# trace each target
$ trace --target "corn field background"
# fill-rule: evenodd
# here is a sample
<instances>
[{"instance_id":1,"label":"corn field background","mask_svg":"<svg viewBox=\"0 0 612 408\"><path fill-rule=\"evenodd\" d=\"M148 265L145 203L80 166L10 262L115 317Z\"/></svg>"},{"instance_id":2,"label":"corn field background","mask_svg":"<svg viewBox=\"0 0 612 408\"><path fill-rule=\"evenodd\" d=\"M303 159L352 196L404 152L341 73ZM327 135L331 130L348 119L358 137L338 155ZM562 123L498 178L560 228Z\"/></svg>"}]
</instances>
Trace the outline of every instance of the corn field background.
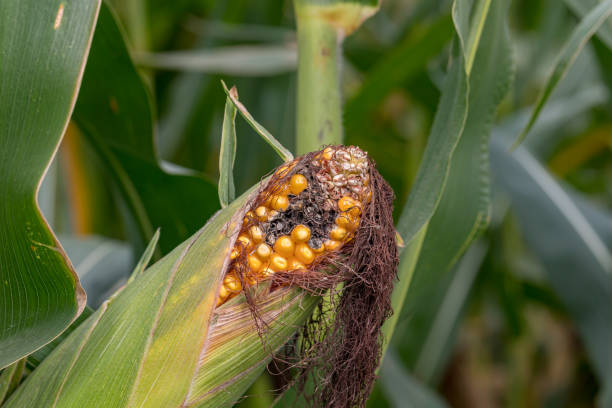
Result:
<instances>
[{"instance_id":1,"label":"corn field background","mask_svg":"<svg viewBox=\"0 0 612 408\"><path fill-rule=\"evenodd\" d=\"M355 145L367 151L395 192L394 215L401 246L399 277L392 299L395 312L383 328L385 354L367 407L612 407L612 19L612 0L382 0L222 0L0 0L0 407L238 406L244 408L293 406L295 389L279 396L276 378L264 370L269 357L247 317L239 322L250 345L230 334L197 381L190 378L188 395L179 384L181 355L168 356L159 367L143 357L137 381L147 381L176 358L176 379L168 372L144 397L136 387L126 400L120 390L130 379L131 350L118 349L115 360L101 357L124 333L128 342L163 348L165 343L129 331L157 312L144 306L149 299L140 277L162 270L191 245L206 256L185 257L196 266L221 269L223 243L201 227L223 207L213 224L224 222L246 201L247 193L292 154L297 156L331 144ZM171 333L194 333L199 316L187 316L183 307L162 313ZM307 319L310 305L297 307L296 296L283 316L297 324ZM214 306L213 279L197 281ZM312 10L333 10L321 21ZM293 331L281 326L277 332L289 339ZM200 287L186 284L185 299ZM199 350L180 349L197 360ZM273 298L270 312L286 300ZM161 403L175 394L180 404Z\"/></svg>"}]
</instances>

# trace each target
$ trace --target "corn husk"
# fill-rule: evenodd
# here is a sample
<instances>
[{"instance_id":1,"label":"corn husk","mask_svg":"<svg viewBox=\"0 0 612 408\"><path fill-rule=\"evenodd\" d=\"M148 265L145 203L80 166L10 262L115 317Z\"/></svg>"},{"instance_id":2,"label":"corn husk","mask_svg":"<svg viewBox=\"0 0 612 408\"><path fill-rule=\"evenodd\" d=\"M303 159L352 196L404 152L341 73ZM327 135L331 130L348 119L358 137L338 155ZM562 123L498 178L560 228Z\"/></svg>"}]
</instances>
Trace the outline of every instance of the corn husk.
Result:
<instances>
[{"instance_id":1,"label":"corn husk","mask_svg":"<svg viewBox=\"0 0 612 408\"><path fill-rule=\"evenodd\" d=\"M21 407L221 407L232 406L262 371L271 358L273 351L282 346L309 317L318 299L294 288L283 288L261 297L260 314L270 327L261 340L243 295L215 308L219 288L229 262L229 253L239 231L247 203L259 190L253 189L219 212L197 233L125 286L69 336L29 377L7 403L8 408ZM260 284L254 291L267 292L266 287Z\"/></svg>"}]
</instances>

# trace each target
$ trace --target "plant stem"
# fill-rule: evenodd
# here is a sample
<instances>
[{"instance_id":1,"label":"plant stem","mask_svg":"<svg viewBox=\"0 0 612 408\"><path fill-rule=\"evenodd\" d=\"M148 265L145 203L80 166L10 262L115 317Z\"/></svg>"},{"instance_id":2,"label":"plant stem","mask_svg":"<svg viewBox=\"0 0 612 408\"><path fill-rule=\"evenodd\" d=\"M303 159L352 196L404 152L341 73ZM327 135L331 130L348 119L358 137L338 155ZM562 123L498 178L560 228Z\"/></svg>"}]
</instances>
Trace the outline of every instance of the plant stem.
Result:
<instances>
[{"instance_id":1,"label":"plant stem","mask_svg":"<svg viewBox=\"0 0 612 408\"><path fill-rule=\"evenodd\" d=\"M341 36L336 28L317 11L320 6L307 4L303 1L295 0L298 42L298 73L296 145L298 155L319 149L322 145L333 144L341 144L343 139L340 88L339 80L340 76Z\"/></svg>"}]
</instances>

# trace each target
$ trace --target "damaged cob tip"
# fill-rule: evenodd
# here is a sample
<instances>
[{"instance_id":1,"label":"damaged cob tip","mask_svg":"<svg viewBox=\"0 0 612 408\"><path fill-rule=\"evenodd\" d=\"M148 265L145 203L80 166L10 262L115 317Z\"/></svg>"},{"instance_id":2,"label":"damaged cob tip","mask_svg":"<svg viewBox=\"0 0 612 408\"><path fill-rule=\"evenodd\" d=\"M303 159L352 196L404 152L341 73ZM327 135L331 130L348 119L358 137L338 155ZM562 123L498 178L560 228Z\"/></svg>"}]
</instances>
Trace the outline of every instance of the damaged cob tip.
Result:
<instances>
[{"instance_id":1,"label":"damaged cob tip","mask_svg":"<svg viewBox=\"0 0 612 408\"><path fill-rule=\"evenodd\" d=\"M221 305L247 287L262 281L272 279L276 273L304 273L326 255L338 250L353 239L360 222L362 206L370 201L372 193L369 187L369 164L366 154L358 148L341 146L327 148L306 160L299 158L279 168L273 176L267 189L260 193L243 220L243 226L230 254L231 264L220 291L217 305Z\"/></svg>"},{"instance_id":2,"label":"damaged cob tip","mask_svg":"<svg viewBox=\"0 0 612 408\"><path fill-rule=\"evenodd\" d=\"M312 406L341 408L364 407L376 379L376 370L380 362L382 345L381 326L391 314L391 295L397 275L398 258L392 212L393 192L375 168L374 162L359 148L352 146L329 146L322 150L304 155L280 167L265 183L258 194L249 204L237 238L229 253L230 263L219 292L218 305L222 305L237 294L244 293L261 335L266 323L258 320L257 305L247 289L264 281L271 281L270 290L284 286L298 286L315 295L327 297L327 303L320 302L316 311L287 350L292 350L285 358L297 372L295 380L298 390L305 394L307 377L314 382L314 393L306 397Z\"/></svg>"}]
</instances>

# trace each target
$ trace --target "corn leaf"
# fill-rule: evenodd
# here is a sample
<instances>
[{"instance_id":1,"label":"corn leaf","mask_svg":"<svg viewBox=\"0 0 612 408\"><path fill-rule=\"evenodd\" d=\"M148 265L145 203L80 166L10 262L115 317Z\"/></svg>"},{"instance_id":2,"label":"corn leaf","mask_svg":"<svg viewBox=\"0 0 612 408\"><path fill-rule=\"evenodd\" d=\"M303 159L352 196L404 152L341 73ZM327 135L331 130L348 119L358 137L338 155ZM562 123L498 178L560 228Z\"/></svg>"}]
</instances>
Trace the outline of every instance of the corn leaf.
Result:
<instances>
[{"instance_id":1,"label":"corn leaf","mask_svg":"<svg viewBox=\"0 0 612 408\"><path fill-rule=\"evenodd\" d=\"M559 183L524 146L520 146L511 154L507 152L508 143L501 138L496 138L491 146L496 180L511 200L513 211L518 218L524 237L530 248L543 264L552 286L567 309L577 327L596 375L601 385L600 406L610 406L612 402L612 338L612 249L609 242L611 221L609 212L604 216L577 194Z\"/></svg>"},{"instance_id":2,"label":"corn leaf","mask_svg":"<svg viewBox=\"0 0 612 408\"><path fill-rule=\"evenodd\" d=\"M297 52L294 44L278 45L235 45L203 50L194 50L136 54L137 63L146 67L158 69L229 75L245 77L246 76L271 76L294 71L297 64Z\"/></svg>"},{"instance_id":3,"label":"corn leaf","mask_svg":"<svg viewBox=\"0 0 612 408\"><path fill-rule=\"evenodd\" d=\"M223 88L229 100L230 100L241 115L254 130L268 143L285 162L293 160L294 157L292 153L281 144L273 135L254 119L243 104L239 101L237 92L233 93L229 91L226 85L222 80Z\"/></svg>"},{"instance_id":4,"label":"corn leaf","mask_svg":"<svg viewBox=\"0 0 612 408\"><path fill-rule=\"evenodd\" d=\"M167 253L199 228L218 207L216 185L194 172L160 166L153 141L153 115L148 91L132 63L122 35L109 8L104 4L101 10L99 20L73 118L103 162L122 195L138 227L137 236L142 249L152 237L157 227L162 229L159 245L162 254Z\"/></svg>"},{"instance_id":5,"label":"corn leaf","mask_svg":"<svg viewBox=\"0 0 612 408\"><path fill-rule=\"evenodd\" d=\"M392 304L396 312L384 326L385 338L390 339L406 298L415 298L408 293L423 292L425 282L435 281L434 274L428 277L432 271L444 273L466 248L486 219L488 209L487 176L487 141L496 108L508 87L509 67L508 61L500 67L492 63L497 57L504 58L503 51L507 50L507 40L504 23L508 2L495 2L487 6L487 0L480 0L474 7L475 12L470 23L471 2L457 0L453 4L453 19L456 35L451 63L444 85L441 98L419 170L398 225L398 230L407 245L399 265L399 283L394 290ZM431 256L429 248L441 243L434 241L447 239L451 246L439 246L445 249L445 253ZM450 235L442 225L450 218L454 221L463 220ZM460 197L453 196L457 188L475 190L475 195L461 192ZM417 288L412 288L412 279L417 269ZM482 64L469 63L472 59L483 60ZM463 211L473 211L469 216L463 217ZM453 183L448 182L449 174L453 177ZM457 219L455 211L460 211L461 215Z\"/></svg>"},{"instance_id":6,"label":"corn leaf","mask_svg":"<svg viewBox=\"0 0 612 408\"><path fill-rule=\"evenodd\" d=\"M584 17L572 33L558 57L542 91L539 96L534 109L527 124L523 129L512 147L515 148L524 140L536 121L540 113L556 86L563 78L582 50L587 42L612 13L612 0L604 0L595 7Z\"/></svg>"},{"instance_id":7,"label":"corn leaf","mask_svg":"<svg viewBox=\"0 0 612 408\"><path fill-rule=\"evenodd\" d=\"M0 368L5 367L42 346L60 334L85 307L85 294L68 259L40 212L36 199L40 183L58 147L74 104L98 11L99 1L93 0L44 1L0 1L0 151L2 155L0 162L0 285Z\"/></svg>"},{"instance_id":8,"label":"corn leaf","mask_svg":"<svg viewBox=\"0 0 612 408\"><path fill-rule=\"evenodd\" d=\"M583 18L595 7L600 3L600 0L564 0L565 4L575 13L582 18ZM608 19L600 25L602 26L597 30L596 35L598 37L606 44L608 48L612 49L612 20Z\"/></svg>"},{"instance_id":9,"label":"corn leaf","mask_svg":"<svg viewBox=\"0 0 612 408\"><path fill-rule=\"evenodd\" d=\"M421 345L410 353L422 361L421 348L426 346L428 341L428 330L413 330L420 321L428 321L428 325L436 324L434 317L441 307L435 296L453 265L488 224L490 207L488 145L497 108L508 91L513 77L512 53L507 27L508 1L497 1L490 5L485 22L473 22L472 32L481 30L481 39L472 64L469 86L468 115L459 141L452 157L448 176L439 202L434 214L429 221L425 239L415 268L414 275L403 312L415 317L414 325L409 325L404 335ZM422 364L418 366L420 379L431 380L436 369L434 365ZM424 315L432 318L417 319ZM476 11L484 10L484 7L477 7ZM417 333L423 336L417 340Z\"/></svg>"},{"instance_id":10,"label":"corn leaf","mask_svg":"<svg viewBox=\"0 0 612 408\"><path fill-rule=\"evenodd\" d=\"M236 108L228 96L226 101L221 140L221 145L219 157L219 184L218 189L219 199L222 207L225 207L235 199L235 191L233 171L236 153L236 133L235 126ZM237 95L237 91L234 86L229 92Z\"/></svg>"}]
</instances>

